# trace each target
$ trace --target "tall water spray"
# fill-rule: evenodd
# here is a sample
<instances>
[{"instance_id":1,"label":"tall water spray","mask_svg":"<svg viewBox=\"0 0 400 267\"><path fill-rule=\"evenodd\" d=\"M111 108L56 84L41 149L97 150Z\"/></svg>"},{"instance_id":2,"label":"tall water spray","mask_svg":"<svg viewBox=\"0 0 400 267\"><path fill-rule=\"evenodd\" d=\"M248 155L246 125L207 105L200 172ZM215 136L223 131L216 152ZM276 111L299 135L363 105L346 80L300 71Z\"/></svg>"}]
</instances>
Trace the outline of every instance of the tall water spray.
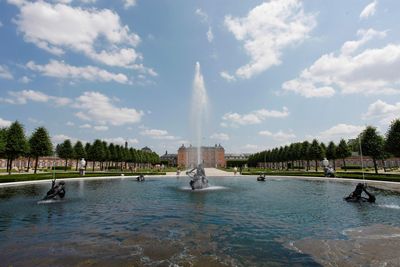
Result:
<instances>
[{"instance_id":1,"label":"tall water spray","mask_svg":"<svg viewBox=\"0 0 400 267\"><path fill-rule=\"evenodd\" d=\"M193 84L193 91L191 107L191 126L194 131L193 136L194 134L194 142L197 149L197 164L202 163L201 160L202 132L206 121L208 116L208 99L203 77L201 71L199 62L196 62L195 70L195 74Z\"/></svg>"}]
</instances>

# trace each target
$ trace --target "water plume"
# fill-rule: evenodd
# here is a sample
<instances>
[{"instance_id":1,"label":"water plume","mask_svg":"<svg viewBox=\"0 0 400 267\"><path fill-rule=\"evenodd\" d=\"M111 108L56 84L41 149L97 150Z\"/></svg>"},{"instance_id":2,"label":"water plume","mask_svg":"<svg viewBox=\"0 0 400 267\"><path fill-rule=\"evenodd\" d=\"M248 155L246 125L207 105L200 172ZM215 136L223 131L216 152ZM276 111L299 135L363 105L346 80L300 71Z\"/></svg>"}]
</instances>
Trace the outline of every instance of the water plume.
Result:
<instances>
[{"instance_id":1,"label":"water plume","mask_svg":"<svg viewBox=\"0 0 400 267\"><path fill-rule=\"evenodd\" d=\"M194 132L193 134L194 138L193 142L197 148L197 164L201 164L201 151L203 131L204 125L207 119L208 113L208 99L203 77L201 72L200 63L196 62L195 70L195 74L193 84L193 91L191 107L191 125Z\"/></svg>"}]
</instances>

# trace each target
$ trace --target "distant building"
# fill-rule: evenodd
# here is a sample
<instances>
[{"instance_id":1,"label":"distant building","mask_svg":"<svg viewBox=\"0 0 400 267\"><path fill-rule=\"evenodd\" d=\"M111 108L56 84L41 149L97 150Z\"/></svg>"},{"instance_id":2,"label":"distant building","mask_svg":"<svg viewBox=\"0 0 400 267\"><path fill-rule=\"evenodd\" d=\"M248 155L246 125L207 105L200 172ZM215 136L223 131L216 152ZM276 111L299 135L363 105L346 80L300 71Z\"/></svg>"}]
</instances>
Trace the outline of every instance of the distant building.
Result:
<instances>
[{"instance_id":1,"label":"distant building","mask_svg":"<svg viewBox=\"0 0 400 267\"><path fill-rule=\"evenodd\" d=\"M145 152L152 153L152 150L148 147L146 146L142 148L141 151Z\"/></svg>"},{"instance_id":2,"label":"distant building","mask_svg":"<svg viewBox=\"0 0 400 267\"><path fill-rule=\"evenodd\" d=\"M204 167L226 167L225 152L224 148L220 145L216 145L213 147L201 147L200 160ZM198 162L198 152L197 147L190 146L186 148L183 144L178 150L178 154L177 165L183 167L188 168L195 167Z\"/></svg>"},{"instance_id":3,"label":"distant building","mask_svg":"<svg viewBox=\"0 0 400 267\"><path fill-rule=\"evenodd\" d=\"M163 162L167 162L168 166L175 166L173 167L177 166L177 162L178 156L177 154L168 154L167 150L164 155L160 156L160 161Z\"/></svg>"},{"instance_id":4,"label":"distant building","mask_svg":"<svg viewBox=\"0 0 400 267\"><path fill-rule=\"evenodd\" d=\"M228 153L230 154L225 154L225 159L226 161L233 160L248 160L248 159L251 154L249 153Z\"/></svg>"}]
</instances>

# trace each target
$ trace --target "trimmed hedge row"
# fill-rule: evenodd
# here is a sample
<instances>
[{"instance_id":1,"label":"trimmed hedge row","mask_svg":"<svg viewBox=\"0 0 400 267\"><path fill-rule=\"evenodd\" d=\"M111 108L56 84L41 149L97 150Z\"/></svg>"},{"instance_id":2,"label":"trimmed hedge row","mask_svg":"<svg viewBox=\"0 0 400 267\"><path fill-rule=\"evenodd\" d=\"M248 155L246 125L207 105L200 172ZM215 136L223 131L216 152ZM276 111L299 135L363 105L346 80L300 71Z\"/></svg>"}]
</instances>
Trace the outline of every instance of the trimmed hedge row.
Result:
<instances>
[{"instance_id":1,"label":"trimmed hedge row","mask_svg":"<svg viewBox=\"0 0 400 267\"><path fill-rule=\"evenodd\" d=\"M99 172L92 172L88 173L84 176L80 176L78 172L60 173L55 172L55 179L76 178L95 177L118 176L122 174L129 176L148 175L165 175L165 172L137 172L133 173ZM25 174L3 175L0 176L0 183L26 181L43 180L52 179L53 175L52 173L42 173L38 174Z\"/></svg>"},{"instance_id":2,"label":"trimmed hedge row","mask_svg":"<svg viewBox=\"0 0 400 267\"><path fill-rule=\"evenodd\" d=\"M325 173L321 172L265 172L264 174L268 176L294 176L315 177L323 177ZM380 174L368 173L364 173L364 175L365 179L369 180L392 181L396 182L400 182L400 174ZM356 172L348 173L340 172L335 174L337 178L359 179L363 179L363 175L362 172ZM263 173L263 172L258 171L254 172L251 171L249 172L247 171L241 173L244 175L259 175Z\"/></svg>"}]
</instances>

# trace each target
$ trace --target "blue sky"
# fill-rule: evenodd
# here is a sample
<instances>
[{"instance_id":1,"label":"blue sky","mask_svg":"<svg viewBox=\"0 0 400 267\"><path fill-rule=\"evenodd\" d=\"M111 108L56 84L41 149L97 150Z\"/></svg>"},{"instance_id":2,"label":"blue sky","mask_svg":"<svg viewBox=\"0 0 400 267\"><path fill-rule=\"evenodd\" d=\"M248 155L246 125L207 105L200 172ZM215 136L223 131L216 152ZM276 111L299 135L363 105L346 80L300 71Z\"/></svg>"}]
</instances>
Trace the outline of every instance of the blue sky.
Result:
<instances>
[{"instance_id":1,"label":"blue sky","mask_svg":"<svg viewBox=\"0 0 400 267\"><path fill-rule=\"evenodd\" d=\"M66 139L92 141L97 138L116 143L127 141L134 147L149 146L158 153L175 152L182 143L189 144L193 142L190 120L191 97L196 62L200 63L209 101L209 119L203 130L203 143L207 145L222 144L228 152L253 152L297 141L315 138L324 141L355 137L366 125L374 125L384 134L391 120L400 116L400 24L398 13L400 2L395 0L340 0L336 1L300 0L243 1L129 0L112 1L98 0L52 0L42 1L0 0L0 127L8 126L11 121L18 120L24 124L28 133L40 125L47 127L55 143Z\"/></svg>"}]
</instances>

